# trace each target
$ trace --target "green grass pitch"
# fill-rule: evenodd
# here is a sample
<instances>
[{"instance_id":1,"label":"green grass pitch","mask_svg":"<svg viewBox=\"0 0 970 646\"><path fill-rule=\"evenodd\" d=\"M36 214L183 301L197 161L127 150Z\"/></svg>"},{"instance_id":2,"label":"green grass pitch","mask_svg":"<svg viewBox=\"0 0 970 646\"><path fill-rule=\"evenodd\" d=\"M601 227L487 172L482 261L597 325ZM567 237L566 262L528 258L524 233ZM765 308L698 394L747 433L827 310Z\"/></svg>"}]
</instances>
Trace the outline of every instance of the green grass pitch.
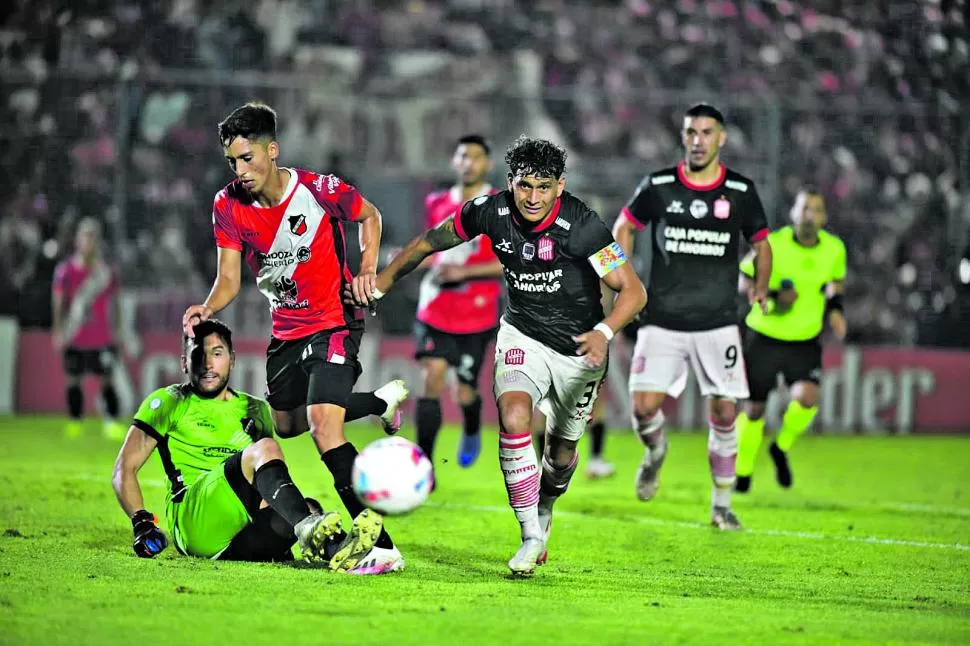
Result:
<instances>
[{"instance_id":1,"label":"green grass pitch","mask_svg":"<svg viewBox=\"0 0 970 646\"><path fill-rule=\"evenodd\" d=\"M471 470L460 470L453 459L458 431L447 428L438 441L439 489L427 506L407 517L389 519L386 524L409 562L406 572L380 577L353 577L286 565L222 563L179 557L172 548L153 561L137 559L131 551L131 527L115 502L109 479L117 447L99 436L93 421L87 438L63 441L59 418L0 418L0 644L220 644L512 644L797 643L970 643L970 439L950 437L808 437L792 452L796 488L784 492L775 485L769 460L762 455L750 495L736 498L735 508L748 531L722 534L708 527L709 476L706 461L706 434L673 434L658 499L644 505L635 499L631 481L642 451L631 433L615 432L608 438L607 455L619 465L616 478L590 483L580 472L557 508L549 562L530 579L510 579L505 564L518 546L518 527L506 504L492 430L486 430L484 455ZM296 480L304 491L335 507L329 476L306 436L281 442ZM163 516L163 477L155 456L141 475L149 507ZM359 447L380 435L372 426L353 425L347 431Z\"/></svg>"}]
</instances>

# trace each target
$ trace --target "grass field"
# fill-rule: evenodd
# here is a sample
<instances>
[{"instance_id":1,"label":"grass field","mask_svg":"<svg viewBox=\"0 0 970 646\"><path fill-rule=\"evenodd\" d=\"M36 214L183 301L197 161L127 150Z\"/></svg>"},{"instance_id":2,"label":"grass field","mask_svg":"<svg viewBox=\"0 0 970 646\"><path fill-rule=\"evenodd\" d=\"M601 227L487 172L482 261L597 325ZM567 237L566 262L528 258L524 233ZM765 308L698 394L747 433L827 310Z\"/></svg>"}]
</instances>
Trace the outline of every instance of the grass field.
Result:
<instances>
[{"instance_id":1,"label":"grass field","mask_svg":"<svg viewBox=\"0 0 970 646\"><path fill-rule=\"evenodd\" d=\"M95 434L74 442L61 441L59 419L0 417L0 643L5 644L423 644L451 644L814 643L970 643L970 438L916 437L809 437L797 446L793 460L797 485L789 492L776 488L767 457L760 462L751 494L734 505L748 531L722 534L707 527L709 487L705 434L673 435L659 499L645 505L634 500L631 480L641 452L632 434L617 433L609 438L607 453L620 467L617 478L591 483L580 474L559 504L548 564L529 579L509 579L505 564L518 545L518 527L506 504L491 432L483 460L466 472L452 461L457 433L448 429L439 440L439 489L428 505L410 516L386 522L409 562L406 572L382 577L352 577L286 565L220 563L179 557L172 548L151 562L132 555L130 526L115 502L109 479L117 447ZM282 442L296 480L306 492L334 506L329 477L307 437ZM163 516L162 472L154 457L141 475L150 508ZM368 426L349 429L358 447L379 434Z\"/></svg>"}]
</instances>

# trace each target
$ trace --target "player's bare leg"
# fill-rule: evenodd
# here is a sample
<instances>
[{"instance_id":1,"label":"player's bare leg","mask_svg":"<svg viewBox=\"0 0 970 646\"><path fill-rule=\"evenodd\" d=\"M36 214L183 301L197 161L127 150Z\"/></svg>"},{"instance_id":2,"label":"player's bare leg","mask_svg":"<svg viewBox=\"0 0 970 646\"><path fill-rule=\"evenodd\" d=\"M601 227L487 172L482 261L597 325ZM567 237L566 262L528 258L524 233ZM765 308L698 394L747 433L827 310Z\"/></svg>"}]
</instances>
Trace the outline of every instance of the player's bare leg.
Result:
<instances>
[{"instance_id":1,"label":"player's bare leg","mask_svg":"<svg viewBox=\"0 0 970 646\"><path fill-rule=\"evenodd\" d=\"M733 399L714 397L709 399L709 433L708 454L713 483L712 496L712 525L723 530L739 530L742 526L731 509L730 500L731 492L735 484L738 441L735 423L736 413L736 404Z\"/></svg>"},{"instance_id":2,"label":"player's bare leg","mask_svg":"<svg viewBox=\"0 0 970 646\"><path fill-rule=\"evenodd\" d=\"M792 487L793 478L788 460L788 454L794 443L811 425L818 411L819 386L808 380L796 382L791 389L791 400L785 412L775 441L770 448L770 454L774 463L777 483L784 488Z\"/></svg>"},{"instance_id":3,"label":"player's bare leg","mask_svg":"<svg viewBox=\"0 0 970 646\"><path fill-rule=\"evenodd\" d=\"M664 431L665 418L661 408L666 396L664 392L633 392L632 425L645 449L643 460L637 471L635 483L637 497L642 501L650 501L655 495L660 486L659 474L668 452L668 443Z\"/></svg>"},{"instance_id":4,"label":"player's bare leg","mask_svg":"<svg viewBox=\"0 0 970 646\"><path fill-rule=\"evenodd\" d=\"M529 575L534 572L537 562L545 550L544 533L538 519L539 485L540 476L538 462L532 443L532 423L533 397L527 392L514 391L501 394L497 403L499 411L500 427L499 457L510 504L520 524L522 545L507 564L514 574Z\"/></svg>"},{"instance_id":5,"label":"player's bare leg","mask_svg":"<svg viewBox=\"0 0 970 646\"><path fill-rule=\"evenodd\" d=\"M420 359L423 376L423 384L424 388L422 397L418 399L416 406L416 435L417 443L434 465L433 455L437 436L442 424L442 417L440 399L445 387L449 366L445 358L433 357L424 357Z\"/></svg>"},{"instance_id":6,"label":"player's bare leg","mask_svg":"<svg viewBox=\"0 0 970 646\"><path fill-rule=\"evenodd\" d=\"M470 467L476 462L481 450L481 417L482 401L477 391L473 386L466 383L459 383L457 391L458 402L462 409L463 421L463 428L461 441L459 445L458 456L459 466L466 468Z\"/></svg>"},{"instance_id":7,"label":"player's bare leg","mask_svg":"<svg viewBox=\"0 0 970 646\"><path fill-rule=\"evenodd\" d=\"M551 534L553 507L558 498L564 494L577 467L578 460L577 441L565 439L558 436L550 430L547 434L547 443L542 459L542 471L538 509L539 524L543 531L543 541L546 547L538 561L539 565L545 563L547 559L548 542Z\"/></svg>"},{"instance_id":8,"label":"player's bare leg","mask_svg":"<svg viewBox=\"0 0 970 646\"><path fill-rule=\"evenodd\" d=\"M69 439L74 439L80 437L83 432L83 427L82 423L84 402L83 397L83 391L81 385L81 376L70 375L66 375L66 396L68 407L69 420L65 427L64 434Z\"/></svg>"},{"instance_id":9,"label":"player's bare leg","mask_svg":"<svg viewBox=\"0 0 970 646\"><path fill-rule=\"evenodd\" d=\"M766 403L747 400L744 406L744 411L738 415L736 422L738 433L738 455L736 465L736 476L735 491L739 493L747 493L750 489L757 455L763 440L765 422L764 418Z\"/></svg>"}]
</instances>

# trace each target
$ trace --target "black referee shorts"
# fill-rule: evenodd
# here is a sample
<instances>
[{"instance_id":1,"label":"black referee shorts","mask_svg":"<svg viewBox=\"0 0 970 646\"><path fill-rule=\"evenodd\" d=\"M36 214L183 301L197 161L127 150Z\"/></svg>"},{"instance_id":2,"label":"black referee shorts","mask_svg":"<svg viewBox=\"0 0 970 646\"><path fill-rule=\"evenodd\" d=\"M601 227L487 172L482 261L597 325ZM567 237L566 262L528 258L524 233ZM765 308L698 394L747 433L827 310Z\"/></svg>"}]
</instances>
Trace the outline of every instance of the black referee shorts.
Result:
<instances>
[{"instance_id":1,"label":"black referee shorts","mask_svg":"<svg viewBox=\"0 0 970 646\"><path fill-rule=\"evenodd\" d=\"M749 328L746 335L744 350L746 373L750 394L750 401L763 403L777 384L777 375L782 374L785 381L789 385L802 381L808 381L816 384L820 382L822 367L822 347L818 337L804 341L782 341L759 333Z\"/></svg>"}]
</instances>

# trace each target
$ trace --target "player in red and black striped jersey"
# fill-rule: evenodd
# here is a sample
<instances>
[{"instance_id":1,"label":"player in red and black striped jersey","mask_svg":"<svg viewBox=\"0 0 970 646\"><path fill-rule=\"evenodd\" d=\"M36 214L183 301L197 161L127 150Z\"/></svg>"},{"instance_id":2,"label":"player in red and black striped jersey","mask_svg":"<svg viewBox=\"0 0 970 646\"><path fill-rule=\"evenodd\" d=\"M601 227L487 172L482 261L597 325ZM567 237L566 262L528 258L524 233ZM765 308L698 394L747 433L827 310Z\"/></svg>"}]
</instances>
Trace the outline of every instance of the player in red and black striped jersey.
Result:
<instances>
[{"instance_id":1,"label":"player in red and black striped jersey","mask_svg":"<svg viewBox=\"0 0 970 646\"><path fill-rule=\"evenodd\" d=\"M364 325L362 309L342 304L341 291L346 285L361 297L373 293L381 234L381 213L354 188L335 176L277 166L280 146L276 140L276 113L266 105L251 103L236 109L219 126L220 143L236 178L214 197L213 218L218 257L218 274L206 302L187 308L183 320L184 332L191 337L194 325L229 306L240 290L242 260L246 261L255 275L258 289L269 299L273 328L267 352L267 399L273 411L278 435L289 438L309 430L325 464L334 476L335 488L353 518L364 509L351 488L351 472L357 451L344 435L343 422L371 414L380 415L387 431L395 432L400 422L398 407L408 393L402 381L393 382L372 393L351 393L362 368L357 357ZM359 573L376 573L403 568L403 558L383 532L372 555L364 559ZM362 264L355 278L347 263L344 226L350 221L359 224Z\"/></svg>"}]
</instances>

